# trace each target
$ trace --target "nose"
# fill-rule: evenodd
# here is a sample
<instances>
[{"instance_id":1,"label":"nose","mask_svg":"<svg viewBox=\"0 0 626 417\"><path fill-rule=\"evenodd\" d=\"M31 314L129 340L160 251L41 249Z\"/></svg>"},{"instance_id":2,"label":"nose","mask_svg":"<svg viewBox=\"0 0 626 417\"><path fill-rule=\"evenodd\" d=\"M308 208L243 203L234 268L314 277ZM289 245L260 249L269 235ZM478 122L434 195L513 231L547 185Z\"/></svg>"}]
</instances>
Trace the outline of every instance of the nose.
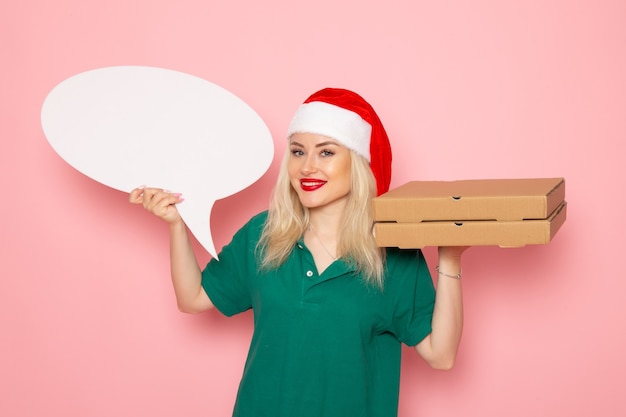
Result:
<instances>
[{"instance_id":1,"label":"nose","mask_svg":"<svg viewBox=\"0 0 626 417\"><path fill-rule=\"evenodd\" d=\"M303 175L307 175L316 171L317 167L316 160L314 155L310 154L306 155L302 162L301 171Z\"/></svg>"}]
</instances>

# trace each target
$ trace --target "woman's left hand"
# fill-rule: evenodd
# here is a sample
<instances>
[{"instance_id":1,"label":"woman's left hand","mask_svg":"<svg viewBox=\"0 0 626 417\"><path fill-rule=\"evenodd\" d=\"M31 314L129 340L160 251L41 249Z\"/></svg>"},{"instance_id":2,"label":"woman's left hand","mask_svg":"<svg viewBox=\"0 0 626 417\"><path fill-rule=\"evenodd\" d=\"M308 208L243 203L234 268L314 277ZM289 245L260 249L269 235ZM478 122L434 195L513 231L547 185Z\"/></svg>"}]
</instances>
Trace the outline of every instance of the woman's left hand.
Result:
<instances>
[{"instance_id":1,"label":"woman's left hand","mask_svg":"<svg viewBox=\"0 0 626 417\"><path fill-rule=\"evenodd\" d=\"M438 270L440 274L451 276L460 276L462 271L461 264L461 259L463 254L470 246L443 246L438 248L438 253L439 257L438 262Z\"/></svg>"},{"instance_id":2,"label":"woman's left hand","mask_svg":"<svg viewBox=\"0 0 626 417\"><path fill-rule=\"evenodd\" d=\"M439 246L438 249L438 253L440 258L456 259L460 259L462 255L466 250L470 248L470 246Z\"/></svg>"}]
</instances>

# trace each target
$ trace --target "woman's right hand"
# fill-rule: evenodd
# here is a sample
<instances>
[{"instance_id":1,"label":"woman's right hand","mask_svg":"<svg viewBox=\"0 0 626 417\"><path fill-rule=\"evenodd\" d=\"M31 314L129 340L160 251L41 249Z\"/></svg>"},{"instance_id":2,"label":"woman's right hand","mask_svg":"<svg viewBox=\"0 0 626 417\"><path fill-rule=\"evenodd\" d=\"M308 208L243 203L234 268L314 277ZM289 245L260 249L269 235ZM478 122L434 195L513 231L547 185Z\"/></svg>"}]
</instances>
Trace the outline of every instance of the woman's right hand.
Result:
<instances>
[{"instance_id":1,"label":"woman's right hand","mask_svg":"<svg viewBox=\"0 0 626 417\"><path fill-rule=\"evenodd\" d=\"M177 193L172 193L161 189L155 188L139 187L131 191L129 195L129 202L135 204L140 204L148 211L170 224L183 221L175 205L185 200Z\"/></svg>"}]
</instances>

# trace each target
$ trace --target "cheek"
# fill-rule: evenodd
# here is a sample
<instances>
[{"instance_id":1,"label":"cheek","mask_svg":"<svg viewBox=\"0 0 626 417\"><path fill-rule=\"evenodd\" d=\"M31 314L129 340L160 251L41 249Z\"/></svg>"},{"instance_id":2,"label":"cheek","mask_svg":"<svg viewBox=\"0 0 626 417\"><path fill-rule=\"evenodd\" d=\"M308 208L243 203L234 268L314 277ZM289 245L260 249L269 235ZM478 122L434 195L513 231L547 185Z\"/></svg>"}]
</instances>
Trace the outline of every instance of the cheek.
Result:
<instances>
[{"instance_id":1,"label":"cheek","mask_svg":"<svg viewBox=\"0 0 626 417\"><path fill-rule=\"evenodd\" d=\"M352 174L352 170L351 161L350 157L348 156L343 162L341 166L341 174L346 178L348 182L350 182Z\"/></svg>"},{"instance_id":2,"label":"cheek","mask_svg":"<svg viewBox=\"0 0 626 417\"><path fill-rule=\"evenodd\" d=\"M351 167L349 159L348 161L342 164L338 168L334 173L334 176L341 179L342 188L350 189L351 185Z\"/></svg>"},{"instance_id":3,"label":"cheek","mask_svg":"<svg viewBox=\"0 0 626 417\"><path fill-rule=\"evenodd\" d=\"M287 168L287 172L289 176L290 179L292 180L296 177L298 172L298 168L294 162L292 158L288 161Z\"/></svg>"},{"instance_id":4,"label":"cheek","mask_svg":"<svg viewBox=\"0 0 626 417\"><path fill-rule=\"evenodd\" d=\"M289 181L293 189L295 189L297 193L298 192L300 187L299 188L299 184L300 172L298 166L295 164L290 163L287 167L287 172L289 179Z\"/></svg>"}]
</instances>

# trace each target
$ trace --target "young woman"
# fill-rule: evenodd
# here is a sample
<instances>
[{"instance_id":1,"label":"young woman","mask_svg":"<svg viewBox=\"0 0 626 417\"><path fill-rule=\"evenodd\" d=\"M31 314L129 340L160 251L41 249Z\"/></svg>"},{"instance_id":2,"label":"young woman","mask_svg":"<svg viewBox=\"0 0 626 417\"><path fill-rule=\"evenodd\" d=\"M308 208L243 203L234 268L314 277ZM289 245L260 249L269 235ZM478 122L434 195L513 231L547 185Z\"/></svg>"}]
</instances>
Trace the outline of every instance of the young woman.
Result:
<instances>
[{"instance_id":1,"label":"young woman","mask_svg":"<svg viewBox=\"0 0 626 417\"><path fill-rule=\"evenodd\" d=\"M189 242L186 227L176 208L182 200L180 195L153 188L134 189L130 195L130 202L140 204L169 224L171 240L171 273L179 309L184 312L196 313L215 308L228 316L254 309L254 332L233 415L238 416L325 416L374 416L387 417L397 415L400 374L401 342L414 347L418 354L435 369L448 369L453 366L462 331L461 256L465 247L439 247L439 278L436 292L422 253L418 250L381 249L375 246L371 198L388 191L391 169L391 151L385 130L373 109L362 97L348 90L324 89L312 95L298 109L287 131L289 144L281 167L269 210L253 217L233 238L220 254L201 270Z\"/></svg>"}]
</instances>

